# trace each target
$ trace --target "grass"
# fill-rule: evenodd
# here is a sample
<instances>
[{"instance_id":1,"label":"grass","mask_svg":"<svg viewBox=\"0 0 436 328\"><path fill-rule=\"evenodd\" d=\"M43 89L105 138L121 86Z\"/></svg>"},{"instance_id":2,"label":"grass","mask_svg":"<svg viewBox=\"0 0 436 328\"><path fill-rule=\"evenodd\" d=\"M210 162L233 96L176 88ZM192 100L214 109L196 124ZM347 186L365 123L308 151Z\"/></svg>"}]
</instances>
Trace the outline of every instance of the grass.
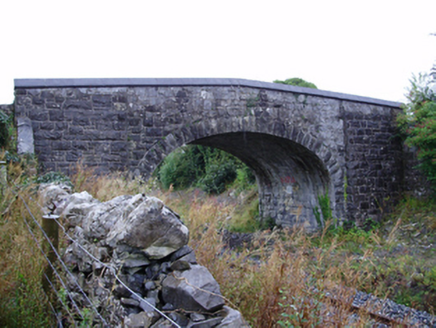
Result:
<instances>
[{"instance_id":1,"label":"grass","mask_svg":"<svg viewBox=\"0 0 436 328\"><path fill-rule=\"evenodd\" d=\"M221 290L229 305L240 310L253 327L319 327L324 326L341 327L347 324L351 308L350 295L355 288L382 297L389 297L397 302L433 313L436 311L436 258L434 248L425 248L436 243L436 206L431 202L419 202L413 199L406 199L384 223L367 231L355 227L350 229L334 226L331 221L326 222L323 230L316 234L309 235L300 230L259 230L258 221L254 220L258 206L256 193L252 191L243 197L237 197L228 192L220 196L207 196L199 190L161 192L152 184L120 174L97 177L92 171L79 165L71 179L75 191L87 191L100 200L105 201L124 194L144 193L158 197L179 214L190 230L190 245L195 251L199 263L207 267L221 286ZM44 327L53 324L47 301L42 291L41 277L45 264L29 234L22 218L28 215L21 200L7 190L0 202L1 219L0 224L0 249L2 253L0 279L0 326L5 327ZM32 211L40 217L40 209L30 197L35 198L35 187L29 178L31 173L20 164L8 166L9 178L17 185L27 185L21 187L21 194L32 206ZM236 232L253 232L251 243L232 251L224 244L222 232L224 228ZM371 319L362 312L359 319L350 325L354 327L365 327ZM336 295L334 299L328 296L332 290Z\"/></svg>"},{"instance_id":2,"label":"grass","mask_svg":"<svg viewBox=\"0 0 436 328\"><path fill-rule=\"evenodd\" d=\"M429 237L434 235L434 217L432 213L434 207L429 202L417 203L413 200L408 200L380 225L373 225L369 231L354 227L347 229L340 227L333 227L333 221L328 222L323 231L317 234L309 235L297 230L257 232L252 246L245 249L238 249L238 253L223 250L225 246L218 231L228 223L229 219L235 211L232 204L224 204L215 198L203 198L195 200L186 212L186 202L189 197L179 193L175 200L169 193L159 196L162 198L169 197L166 201L172 208L182 214L186 224L191 227L191 245L196 251L200 262L211 270L219 283L225 296L237 306L254 327L265 327L267 322L272 326L282 320L283 324L298 326L312 322L315 326L320 314L319 304L326 301L321 292L317 294L313 290L322 291L341 288L345 294L342 298L343 314L338 317L344 317L350 307L347 301L347 288L356 288L383 298L388 297L401 304L434 313L436 303L434 250L422 251L425 249L413 247L423 242L417 238L417 230L427 233L427 242L431 245ZM409 231L411 223L415 230ZM303 308L297 308L297 302ZM340 325L339 320L334 323ZM256 313L262 314L261 318Z\"/></svg>"},{"instance_id":3,"label":"grass","mask_svg":"<svg viewBox=\"0 0 436 328\"><path fill-rule=\"evenodd\" d=\"M0 202L0 251L2 255L0 259L0 292L2 296L0 300L0 327L47 327L53 323L47 298L42 288L42 274L45 267L45 263L33 237L28 230L25 220L29 221L38 242L42 241L41 235L32 220L22 200L8 188L4 188ZM9 178L15 184L20 185L29 179L20 164L11 164L8 168L10 173ZM42 217L39 208L29 198L33 196L32 187L30 183L25 187L21 186L20 194L28 204L32 204L31 210L38 219Z\"/></svg>"}]
</instances>

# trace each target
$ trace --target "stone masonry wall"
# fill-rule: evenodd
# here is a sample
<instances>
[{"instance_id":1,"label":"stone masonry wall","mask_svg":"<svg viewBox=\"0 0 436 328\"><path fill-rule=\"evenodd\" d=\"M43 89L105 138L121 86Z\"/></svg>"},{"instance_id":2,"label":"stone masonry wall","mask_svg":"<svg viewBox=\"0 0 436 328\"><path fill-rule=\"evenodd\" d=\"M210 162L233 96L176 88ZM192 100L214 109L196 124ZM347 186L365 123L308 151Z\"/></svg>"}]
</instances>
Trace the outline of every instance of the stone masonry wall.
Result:
<instances>
[{"instance_id":1,"label":"stone masonry wall","mask_svg":"<svg viewBox=\"0 0 436 328\"><path fill-rule=\"evenodd\" d=\"M362 220L369 215L376 217L381 213L381 202L398 195L402 182L401 147L392 137L395 111L399 110L399 104L366 98L297 87L245 80L195 79L150 79L132 80L16 80L15 117L30 119L33 130L35 151L46 170L68 171L79 160L101 172L127 169L148 176L170 152L184 144L193 143L221 148L239 157L255 171L259 188L261 213L265 218L272 218L280 225L287 226L303 223L308 229L317 227L312 208L319 205L317 197L328 190L334 215L342 219Z\"/></svg>"},{"instance_id":2,"label":"stone masonry wall","mask_svg":"<svg viewBox=\"0 0 436 328\"><path fill-rule=\"evenodd\" d=\"M347 177L347 208L349 217L353 218L362 225L367 218L377 220L382 212L388 212L400 195L403 188L403 170L401 141L396 135L395 125L396 109L388 109L370 104L356 106L356 104L345 102L343 104L345 127L345 134Z\"/></svg>"}]
</instances>

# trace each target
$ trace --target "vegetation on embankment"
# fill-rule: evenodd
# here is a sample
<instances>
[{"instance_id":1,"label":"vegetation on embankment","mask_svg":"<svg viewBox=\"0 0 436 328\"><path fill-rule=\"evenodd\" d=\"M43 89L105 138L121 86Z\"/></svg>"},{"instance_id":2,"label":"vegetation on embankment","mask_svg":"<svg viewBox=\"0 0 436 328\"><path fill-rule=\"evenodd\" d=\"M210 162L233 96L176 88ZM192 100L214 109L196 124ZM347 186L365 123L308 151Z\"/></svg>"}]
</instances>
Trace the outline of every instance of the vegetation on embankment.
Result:
<instances>
[{"instance_id":1,"label":"vegetation on embankment","mask_svg":"<svg viewBox=\"0 0 436 328\"><path fill-rule=\"evenodd\" d=\"M210 270L220 285L223 294L231 306L237 307L253 327L273 327L282 322L283 327L300 326L308 324L318 325L320 319L331 306L335 308L335 315L329 319L333 325L341 326L345 324L351 309L348 297L354 288L374 294L382 298L389 297L397 302L433 313L436 309L436 253L432 245L436 244L436 205L431 202L421 202L411 199L405 200L391 216L387 217L384 223L366 231L356 228L348 230L328 226L317 234L308 235L299 230L258 230L254 232L251 243L232 250L228 249L223 238L224 229L236 231L253 230L253 220L246 224L239 222L238 213L247 211L245 199L254 200L254 191L239 193L228 191L220 195L208 196L199 189L162 191L138 180L126 179L122 174L102 177L96 177L91 170L79 167L76 175L70 178L77 192L86 190L102 201L124 194L146 193L163 199L166 204L181 215L182 219L190 230L190 246L194 248L199 262ZM3 296L0 302L0 321L3 327L11 327L27 325L48 326L51 312L41 289L41 274L46 262L39 254L22 218L29 215L21 199L7 190L1 202L1 232L2 266L0 290ZM31 207L33 213L40 217L40 210L36 202L36 180L30 178L31 171L24 169L27 165L17 162L8 165L10 186L17 186L21 194ZM340 293L334 301L326 297L326 291L339 288ZM371 319L363 314L355 326L362 326ZM38 180L59 179L63 176L52 174Z\"/></svg>"}]
</instances>

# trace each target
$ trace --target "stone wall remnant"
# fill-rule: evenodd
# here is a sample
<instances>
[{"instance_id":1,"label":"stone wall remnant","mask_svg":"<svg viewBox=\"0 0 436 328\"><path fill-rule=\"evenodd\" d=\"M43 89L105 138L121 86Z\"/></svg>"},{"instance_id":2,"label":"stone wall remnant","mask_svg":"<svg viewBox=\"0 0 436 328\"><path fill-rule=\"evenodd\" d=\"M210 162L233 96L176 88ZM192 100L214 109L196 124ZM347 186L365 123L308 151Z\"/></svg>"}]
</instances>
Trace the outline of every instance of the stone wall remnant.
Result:
<instances>
[{"instance_id":1,"label":"stone wall remnant","mask_svg":"<svg viewBox=\"0 0 436 328\"><path fill-rule=\"evenodd\" d=\"M103 203L95 199L86 192L71 194L67 186L49 184L40 188L43 205L56 204L55 214L60 215L74 240L65 250L63 258L73 275L67 285L76 302L84 307L88 306L84 298L77 291L76 280L111 327L174 327L168 318L182 327L209 327L226 328L249 327L239 312L226 306L217 282L206 268L198 264L194 252L188 245L189 231L177 214L164 205L161 200L141 194L130 196L121 196ZM115 278L116 273L121 281Z\"/></svg>"}]
</instances>

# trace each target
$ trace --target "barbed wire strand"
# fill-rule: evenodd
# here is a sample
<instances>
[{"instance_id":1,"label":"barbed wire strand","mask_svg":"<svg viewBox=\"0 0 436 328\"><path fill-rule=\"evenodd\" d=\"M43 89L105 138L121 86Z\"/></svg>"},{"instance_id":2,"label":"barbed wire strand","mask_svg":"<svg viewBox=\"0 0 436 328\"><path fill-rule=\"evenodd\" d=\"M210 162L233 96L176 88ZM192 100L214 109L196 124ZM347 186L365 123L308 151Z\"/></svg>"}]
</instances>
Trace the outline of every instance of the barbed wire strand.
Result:
<instances>
[{"instance_id":1,"label":"barbed wire strand","mask_svg":"<svg viewBox=\"0 0 436 328\"><path fill-rule=\"evenodd\" d=\"M68 314L68 315L72 320L74 323L74 317L70 310L68 305L64 302L63 298L60 294L57 289L53 284L48 278L46 274L44 273L45 278L46 278L50 285L53 291L56 295L58 299L62 305L62 308L64 308ZM53 307L53 305L49 302L51 307L55 314L55 316L60 327L61 328L63 327L62 322L62 320L59 320L57 313Z\"/></svg>"},{"instance_id":2,"label":"barbed wire strand","mask_svg":"<svg viewBox=\"0 0 436 328\"><path fill-rule=\"evenodd\" d=\"M46 280L50 285L51 288L56 295L63 307L71 318L74 320L68 306L64 304L63 300L62 300L57 289L49 278L45 272L43 274ZM56 319L60 328L64 327L63 326L61 320L59 320L57 311L55 309L50 299L45 290L43 290L44 293L50 306L54 316ZM35 241L38 246L38 249L40 249L40 246L37 241L36 236L33 235L30 227L26 219L24 221L26 225L29 230L29 232L32 236L33 240ZM33 248L31 248L31 252L35 257L36 255Z\"/></svg>"},{"instance_id":3,"label":"barbed wire strand","mask_svg":"<svg viewBox=\"0 0 436 328\"><path fill-rule=\"evenodd\" d=\"M64 289L66 290L71 301L76 310L82 319L84 319L84 318L78 306L71 295L69 294L68 289L58 272L54 267L51 262L46 255L36 237L31 229L30 225L29 224L25 218L23 217L24 221L27 226L29 230L29 232L36 243L42 254L52 269ZM47 278L49 277L46 277L50 284L53 283Z\"/></svg>"},{"instance_id":4,"label":"barbed wire strand","mask_svg":"<svg viewBox=\"0 0 436 328\"><path fill-rule=\"evenodd\" d=\"M48 258L39 242L34 234L30 225L25 217L23 217L24 221L28 228L30 233L35 241L42 254L53 271L64 289L66 290L71 301L76 310L82 319L85 319L79 307L72 297L68 291L66 284L61 277L58 271L53 264ZM50 245L56 254L61 263L63 262L48 237L43 230L39 225L39 224L34 217L23 198L20 196L21 199L27 208L29 213L43 232ZM80 285L76 284L79 289L84 294L83 288L81 289ZM72 275L68 269L66 270ZM72 276L74 281L75 281L74 276Z\"/></svg>"},{"instance_id":5,"label":"barbed wire strand","mask_svg":"<svg viewBox=\"0 0 436 328\"><path fill-rule=\"evenodd\" d=\"M73 319L68 307L65 305L59 294L57 290L50 279L47 276L45 272L43 274L46 280L50 285L53 291L56 295L63 306L68 313L71 318ZM56 319L60 328L64 327L63 326L61 321L59 320L57 312L54 307L50 299L45 290L43 290L54 316ZM40 247L36 238L36 236L34 236L28 223L27 220L23 219L33 239L38 246L38 250ZM35 252L33 248L31 248L31 253L35 256L36 256Z\"/></svg>"},{"instance_id":6,"label":"barbed wire strand","mask_svg":"<svg viewBox=\"0 0 436 328\"><path fill-rule=\"evenodd\" d=\"M25 206L30 215L35 223L39 228L52 249L58 260L66 272L68 272L72 280L86 300L97 315L102 321L106 325L108 325L105 319L101 315L94 305L83 290L77 281L74 276L68 269L66 265L59 254L47 235L31 211L28 205L22 196L11 188L9 189L20 198ZM57 272L54 268L49 259L48 259L40 245L39 246L40 249L50 266ZM80 310L77 308L78 311L83 320L84 318ZM26 219L23 217L26 223L28 224ZM34 237L36 242L36 237L31 233ZM70 295L70 299L73 300L71 296ZM68 290L65 285L66 290ZM30 225L27 226L30 227Z\"/></svg>"},{"instance_id":7,"label":"barbed wire strand","mask_svg":"<svg viewBox=\"0 0 436 328\"><path fill-rule=\"evenodd\" d=\"M59 262L70 277L80 292L84 297L90 306L104 324L108 326L107 322L101 315L93 303L88 297L84 290L81 287L77 280L67 267L60 255L41 226L31 211L26 202L20 195L18 195L21 199L27 210L31 216L33 220L42 232L56 256ZM62 284L66 291L69 291L56 269L51 262L47 257L42 248L37 241L36 241L41 251L49 264ZM80 316L84 321L85 319L82 313L71 295L67 292L70 299L74 305ZM27 221L24 217L24 219L27 224Z\"/></svg>"}]
</instances>

